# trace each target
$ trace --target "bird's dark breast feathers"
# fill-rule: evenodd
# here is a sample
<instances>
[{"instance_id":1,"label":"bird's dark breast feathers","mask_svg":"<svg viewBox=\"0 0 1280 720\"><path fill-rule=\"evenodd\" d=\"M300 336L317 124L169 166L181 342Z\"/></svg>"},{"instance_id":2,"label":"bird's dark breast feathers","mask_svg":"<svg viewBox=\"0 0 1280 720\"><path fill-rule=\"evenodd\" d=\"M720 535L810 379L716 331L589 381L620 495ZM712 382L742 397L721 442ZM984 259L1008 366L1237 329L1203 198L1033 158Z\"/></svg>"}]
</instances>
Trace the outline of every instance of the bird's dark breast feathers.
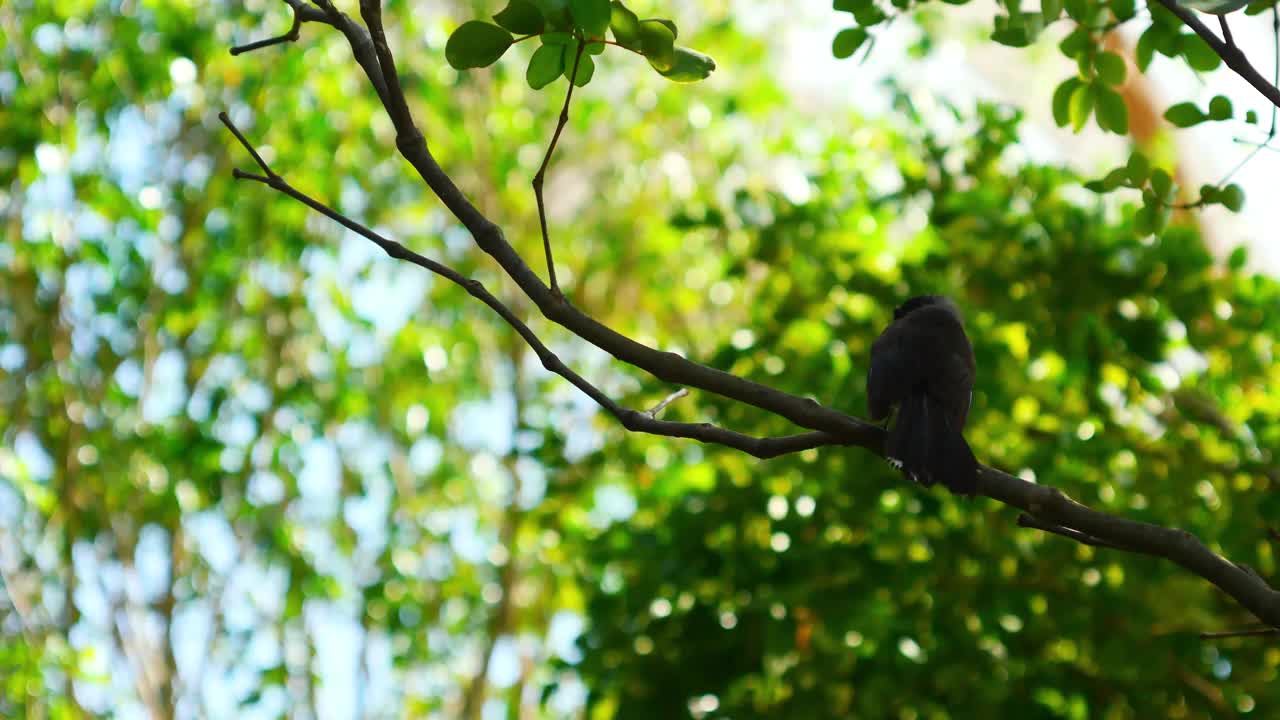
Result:
<instances>
[{"instance_id":1,"label":"bird's dark breast feathers","mask_svg":"<svg viewBox=\"0 0 1280 720\"><path fill-rule=\"evenodd\" d=\"M975 365L972 348L956 315L948 308L935 304L916 309L908 315L898 318L873 342L867 387L869 412L875 420L886 418L893 408L913 393L923 391L937 402L957 428L965 426L975 375Z\"/></svg>"}]
</instances>

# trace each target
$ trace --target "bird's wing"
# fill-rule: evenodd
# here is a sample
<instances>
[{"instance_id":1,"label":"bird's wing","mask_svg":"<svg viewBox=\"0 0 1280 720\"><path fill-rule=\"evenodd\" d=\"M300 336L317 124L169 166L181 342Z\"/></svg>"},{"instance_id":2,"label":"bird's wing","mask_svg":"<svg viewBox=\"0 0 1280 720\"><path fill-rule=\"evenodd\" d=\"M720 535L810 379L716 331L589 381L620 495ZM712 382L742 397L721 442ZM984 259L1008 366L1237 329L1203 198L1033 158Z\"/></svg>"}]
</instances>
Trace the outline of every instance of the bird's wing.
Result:
<instances>
[{"instance_id":1,"label":"bird's wing","mask_svg":"<svg viewBox=\"0 0 1280 720\"><path fill-rule=\"evenodd\" d=\"M919 378L918 358L912 346L910 335L898 322L885 330L873 344L867 378L868 409L872 419L879 420L889 416L894 406L900 403L908 394Z\"/></svg>"}]
</instances>

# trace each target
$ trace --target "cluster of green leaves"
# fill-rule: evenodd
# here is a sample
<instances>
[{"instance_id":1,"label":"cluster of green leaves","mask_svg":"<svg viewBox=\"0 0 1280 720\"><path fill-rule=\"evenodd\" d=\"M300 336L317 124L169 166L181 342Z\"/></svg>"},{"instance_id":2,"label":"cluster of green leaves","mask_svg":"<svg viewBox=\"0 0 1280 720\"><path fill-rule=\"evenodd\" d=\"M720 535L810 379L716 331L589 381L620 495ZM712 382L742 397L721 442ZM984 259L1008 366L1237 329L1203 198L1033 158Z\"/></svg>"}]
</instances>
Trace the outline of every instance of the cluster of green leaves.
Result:
<instances>
[{"instance_id":1,"label":"cluster of green leaves","mask_svg":"<svg viewBox=\"0 0 1280 720\"><path fill-rule=\"evenodd\" d=\"M1202 111L1195 103L1189 102L1178 103L1170 107L1164 115L1165 119L1175 126L1181 128L1190 127L1207 121L1222 121L1232 119L1233 115L1233 109L1231 101L1223 95L1217 95L1209 101L1207 109ZM1256 123L1256 115L1251 121Z\"/></svg>"},{"instance_id":2,"label":"cluster of green leaves","mask_svg":"<svg viewBox=\"0 0 1280 720\"><path fill-rule=\"evenodd\" d=\"M1135 0L1042 0L1040 11L1024 10L1017 1L1001 2L990 39L1008 47L1023 48L1036 42L1048 26L1060 22L1069 23L1071 28L1057 45L1059 52L1076 63L1078 72L1058 84L1051 98L1052 114L1057 125L1079 132L1092 120L1104 131L1120 135L1129 133L1129 111L1119 89L1127 80L1127 64L1121 55L1103 45L1104 35L1139 18ZM1138 70L1145 73L1157 54L1179 60L1196 73L1211 72L1221 66L1221 59L1206 43L1163 6L1153 2L1146 6L1151 20L1138 39L1134 58ZM857 25L838 31L833 42L833 54L839 58L849 57L867 42L873 28L889 20L889 16L875 0L834 0L834 9L852 13ZM1168 207L1174 199L1164 197L1163 187L1149 187L1145 176L1134 181L1131 167L1117 167L1103 179L1089 184L1092 189L1107 192L1123 187L1143 189L1147 209L1138 228L1144 232L1158 231L1167 223ZM1170 107L1164 118L1177 129L1212 121L1224 121L1236 118L1230 100L1218 94L1204 110L1191 102L1181 102ZM1219 204L1235 212L1244 204L1240 187L1233 185L1225 187L1205 186L1194 206ZM1245 13L1252 15L1271 10L1273 3L1261 0L1248 6ZM1243 118L1248 124L1258 124L1257 113L1250 109ZM903 11L911 9L910 0L894 0L893 5ZM969 0L954 0L952 4L965 4Z\"/></svg>"},{"instance_id":3,"label":"cluster of green leaves","mask_svg":"<svg viewBox=\"0 0 1280 720\"><path fill-rule=\"evenodd\" d=\"M1144 236L1162 232L1167 225L1172 211L1177 207L1178 186L1168 172L1161 168L1153 167L1147 155L1139 151L1134 151L1125 166L1111 170L1105 177L1084 183L1086 188L1099 193L1108 193L1123 187L1141 190L1143 206L1135 215L1134 230ZM1244 192L1239 185L1233 183L1220 186L1205 184L1199 189L1199 199L1192 205L1199 207L1218 204L1232 211L1239 211L1244 205Z\"/></svg>"},{"instance_id":4,"label":"cluster of green leaves","mask_svg":"<svg viewBox=\"0 0 1280 720\"><path fill-rule=\"evenodd\" d=\"M446 59L456 70L485 67L497 62L514 43L537 37L542 45L531 55L525 78L533 89L541 89L560 77L572 77L575 85L584 86L593 78L595 67L593 56L601 55L609 43L643 56L658 74L677 82L692 82L704 79L715 69L715 62L707 55L676 44L678 28L674 21L664 18L642 19L618 0L510 0L505 8L493 16L494 23L475 19L462 24L450 36L446 46ZM611 43L605 35L610 32L614 35Z\"/></svg>"}]
</instances>

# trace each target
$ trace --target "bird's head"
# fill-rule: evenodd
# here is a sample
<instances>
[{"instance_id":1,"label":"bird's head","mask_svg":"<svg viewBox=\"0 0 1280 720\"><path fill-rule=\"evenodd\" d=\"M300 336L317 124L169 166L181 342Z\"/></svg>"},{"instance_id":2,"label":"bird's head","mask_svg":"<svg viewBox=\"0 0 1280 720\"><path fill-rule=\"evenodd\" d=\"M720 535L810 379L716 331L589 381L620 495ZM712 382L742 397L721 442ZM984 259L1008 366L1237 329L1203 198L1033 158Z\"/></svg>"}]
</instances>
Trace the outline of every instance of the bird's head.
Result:
<instances>
[{"instance_id":1,"label":"bird's head","mask_svg":"<svg viewBox=\"0 0 1280 720\"><path fill-rule=\"evenodd\" d=\"M956 304L947 297L942 295L923 295L912 297L894 310L894 320L900 319L919 309L930 306L941 306L955 316L957 320L963 320Z\"/></svg>"}]
</instances>

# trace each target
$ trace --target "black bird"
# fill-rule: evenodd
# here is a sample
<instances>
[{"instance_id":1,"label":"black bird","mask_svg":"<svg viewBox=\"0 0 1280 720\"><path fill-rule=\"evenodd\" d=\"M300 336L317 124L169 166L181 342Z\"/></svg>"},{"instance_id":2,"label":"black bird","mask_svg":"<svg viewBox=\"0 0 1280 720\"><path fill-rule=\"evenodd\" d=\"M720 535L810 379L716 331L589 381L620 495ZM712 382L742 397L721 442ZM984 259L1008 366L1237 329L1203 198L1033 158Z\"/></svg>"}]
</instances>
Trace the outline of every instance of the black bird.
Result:
<instances>
[{"instance_id":1,"label":"black bird","mask_svg":"<svg viewBox=\"0 0 1280 720\"><path fill-rule=\"evenodd\" d=\"M894 310L894 320L873 343L867 379L868 406L872 420L891 418L884 456L910 478L928 487L940 481L953 493L965 495L976 493L978 463L962 434L971 402L975 376L975 358L956 305L943 295L925 295L912 298Z\"/></svg>"}]
</instances>

